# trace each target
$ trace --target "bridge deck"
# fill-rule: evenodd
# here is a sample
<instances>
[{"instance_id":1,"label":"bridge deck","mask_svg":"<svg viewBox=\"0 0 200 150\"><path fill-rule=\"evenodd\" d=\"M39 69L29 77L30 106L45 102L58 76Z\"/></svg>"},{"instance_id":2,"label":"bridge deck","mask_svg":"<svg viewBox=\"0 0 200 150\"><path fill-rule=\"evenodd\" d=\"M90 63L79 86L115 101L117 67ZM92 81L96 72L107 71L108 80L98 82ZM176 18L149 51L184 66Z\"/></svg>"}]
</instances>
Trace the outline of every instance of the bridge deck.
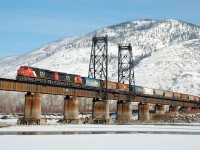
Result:
<instances>
[{"instance_id":1,"label":"bridge deck","mask_svg":"<svg viewBox=\"0 0 200 150\"><path fill-rule=\"evenodd\" d=\"M25 92L30 92L34 93L37 92L42 94L61 95L68 95L72 96L75 95L78 97L96 98L100 98L98 91L90 89L84 89L82 88L78 89L70 87L64 87L52 85L45 85L37 83L30 83L18 81L17 80L7 79L0 78L0 90L10 91ZM150 95L136 94L136 98L132 101L137 102L146 102L154 104L160 104L167 105L182 106L195 107L199 107L200 102L186 100L180 99L171 98L154 96ZM122 100L127 101L128 99L127 95L122 93L110 92L108 94L108 99L111 100Z\"/></svg>"}]
</instances>

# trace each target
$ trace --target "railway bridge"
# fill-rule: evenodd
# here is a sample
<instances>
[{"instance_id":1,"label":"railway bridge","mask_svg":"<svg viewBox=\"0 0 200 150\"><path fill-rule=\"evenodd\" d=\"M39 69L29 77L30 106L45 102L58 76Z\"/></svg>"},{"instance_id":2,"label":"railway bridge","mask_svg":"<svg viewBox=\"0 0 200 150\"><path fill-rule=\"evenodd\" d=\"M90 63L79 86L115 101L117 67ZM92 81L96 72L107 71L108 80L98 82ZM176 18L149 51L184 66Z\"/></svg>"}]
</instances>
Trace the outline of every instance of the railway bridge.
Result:
<instances>
[{"instance_id":1,"label":"railway bridge","mask_svg":"<svg viewBox=\"0 0 200 150\"><path fill-rule=\"evenodd\" d=\"M109 123L109 100L117 100L117 114L119 122L130 122L132 119L132 113L131 106L132 102L139 102L138 107L138 120L149 120L149 104L155 104L155 112L159 114L164 114L164 105L169 105L169 112L177 112L180 105L183 112L188 112L193 109L198 110L200 106L200 102L188 99L178 97L168 97L161 95L161 96L144 93L142 94L135 91L134 67L134 63L132 53L132 48L130 43L128 46L118 46L118 84L122 84L124 86L126 82L128 87L129 85L129 90L125 92L119 88L119 91L113 90L108 90L108 37L98 37L94 36L92 40L92 48L91 52L89 68L88 77L93 79L97 79L105 82L105 87L101 86L101 85L97 88L92 88L89 86L76 86L72 84L67 84L65 85L53 83L37 83L37 81L23 81L7 79L0 78L0 90L11 91L24 92L28 93L25 96L25 103L24 118L20 121L28 124L34 122L40 125L42 121L41 116L41 99L40 94L65 95L64 110L64 121L68 123L79 123L78 97L84 97L93 99L93 108L92 115L94 122Z\"/></svg>"},{"instance_id":2,"label":"railway bridge","mask_svg":"<svg viewBox=\"0 0 200 150\"><path fill-rule=\"evenodd\" d=\"M109 105L108 100L100 100L101 98L98 91L94 89L79 87L79 88L71 86L70 87L53 85L46 85L39 83L31 83L14 80L10 79L6 79L0 78L0 90L9 91L26 92L25 99L25 103L24 120L27 124L36 121L39 125L41 121L41 99L40 94L63 95L65 96L64 111L64 120L68 123L79 123L79 115L78 117L79 111L78 102L77 98L80 97L93 98L93 121L102 123L101 122L105 123L109 121ZM199 109L200 103L195 101L165 97L149 95L142 94L136 93L136 95L132 101L129 101L128 93L118 93L108 91L108 99L111 100L117 100L117 107L118 121L123 122L130 122L132 119L132 113L131 106L132 102L139 102L138 107L139 120L149 120L149 104L156 104L155 107L156 113L163 113L164 109L164 105L170 105L170 110L168 111L174 112L178 112L178 106L185 108L182 110L187 111L190 109Z\"/></svg>"}]
</instances>

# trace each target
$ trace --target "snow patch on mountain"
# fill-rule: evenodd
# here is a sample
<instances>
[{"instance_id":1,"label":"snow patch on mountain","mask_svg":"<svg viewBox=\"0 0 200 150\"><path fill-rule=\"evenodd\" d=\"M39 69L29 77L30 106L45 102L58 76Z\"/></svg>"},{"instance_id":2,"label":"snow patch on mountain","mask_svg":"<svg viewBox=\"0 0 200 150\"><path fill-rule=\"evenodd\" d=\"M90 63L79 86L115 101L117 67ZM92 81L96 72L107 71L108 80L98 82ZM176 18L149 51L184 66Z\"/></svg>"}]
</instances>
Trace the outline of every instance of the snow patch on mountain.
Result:
<instances>
[{"instance_id":1,"label":"snow patch on mountain","mask_svg":"<svg viewBox=\"0 0 200 150\"><path fill-rule=\"evenodd\" d=\"M170 90L178 92L182 92L195 95L196 94L200 95L200 59L200 39L195 39L197 40L192 40L175 45L170 46L165 48L158 52L154 53L150 57L143 59L139 65L135 67L135 73L136 83L143 86L157 89Z\"/></svg>"}]
</instances>

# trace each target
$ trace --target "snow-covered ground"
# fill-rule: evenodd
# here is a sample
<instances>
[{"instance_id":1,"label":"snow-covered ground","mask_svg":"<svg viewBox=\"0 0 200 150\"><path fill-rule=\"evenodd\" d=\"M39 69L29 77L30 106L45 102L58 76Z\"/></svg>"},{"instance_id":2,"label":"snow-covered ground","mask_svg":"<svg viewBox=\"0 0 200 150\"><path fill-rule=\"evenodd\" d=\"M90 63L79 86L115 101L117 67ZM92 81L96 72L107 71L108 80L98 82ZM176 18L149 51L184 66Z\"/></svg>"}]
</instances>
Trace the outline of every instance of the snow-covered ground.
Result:
<instances>
[{"instance_id":1,"label":"snow-covered ground","mask_svg":"<svg viewBox=\"0 0 200 150\"><path fill-rule=\"evenodd\" d=\"M88 150L100 150L104 149L123 150L134 149L147 150L145 149L151 150L155 149L170 150L179 149L183 150L194 149L198 149L200 135L184 134L153 134L148 132L144 134L140 133L132 134L113 134L78 134L56 135L0 135L0 149L4 150L11 150L16 149L25 150L46 149L51 150L60 149L64 149L81 150L79 149ZM0 128L0 132L11 131L43 131L41 132L48 131L129 131L161 131L188 132L196 132L200 133L200 126L166 126L144 125L56 125L50 126L15 126L3 128Z\"/></svg>"},{"instance_id":2,"label":"snow-covered ground","mask_svg":"<svg viewBox=\"0 0 200 150\"><path fill-rule=\"evenodd\" d=\"M0 114L0 125L2 124L11 125L15 125L17 124L18 116L16 115L11 115L13 114L8 115L4 114ZM64 116L60 114L59 115L53 114L51 115L43 115L40 117L47 119L47 125L56 125L60 123L57 123L59 120L64 118ZM88 118L92 117L92 114L88 113L90 114L79 114L79 118L85 119ZM113 120L117 118L117 117L116 113L112 113L111 115L110 113L110 119ZM135 120L137 120L138 116L138 114L137 113L133 113L132 115L132 119ZM5 119L2 119L3 118Z\"/></svg>"}]
</instances>

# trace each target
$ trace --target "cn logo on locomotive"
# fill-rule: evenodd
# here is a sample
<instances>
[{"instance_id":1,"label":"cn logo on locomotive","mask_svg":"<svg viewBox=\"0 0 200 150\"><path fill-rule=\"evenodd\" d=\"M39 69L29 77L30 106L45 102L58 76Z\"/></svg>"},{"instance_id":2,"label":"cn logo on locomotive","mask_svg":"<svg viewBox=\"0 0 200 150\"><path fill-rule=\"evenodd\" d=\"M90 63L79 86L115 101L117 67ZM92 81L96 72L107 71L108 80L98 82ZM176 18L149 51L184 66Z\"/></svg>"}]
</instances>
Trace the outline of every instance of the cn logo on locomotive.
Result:
<instances>
[{"instance_id":1,"label":"cn logo on locomotive","mask_svg":"<svg viewBox=\"0 0 200 150\"><path fill-rule=\"evenodd\" d=\"M43 77L45 76L45 72L41 71L40 72L40 76Z\"/></svg>"},{"instance_id":2,"label":"cn logo on locomotive","mask_svg":"<svg viewBox=\"0 0 200 150\"><path fill-rule=\"evenodd\" d=\"M66 76L66 81L70 81L70 76Z\"/></svg>"}]
</instances>

